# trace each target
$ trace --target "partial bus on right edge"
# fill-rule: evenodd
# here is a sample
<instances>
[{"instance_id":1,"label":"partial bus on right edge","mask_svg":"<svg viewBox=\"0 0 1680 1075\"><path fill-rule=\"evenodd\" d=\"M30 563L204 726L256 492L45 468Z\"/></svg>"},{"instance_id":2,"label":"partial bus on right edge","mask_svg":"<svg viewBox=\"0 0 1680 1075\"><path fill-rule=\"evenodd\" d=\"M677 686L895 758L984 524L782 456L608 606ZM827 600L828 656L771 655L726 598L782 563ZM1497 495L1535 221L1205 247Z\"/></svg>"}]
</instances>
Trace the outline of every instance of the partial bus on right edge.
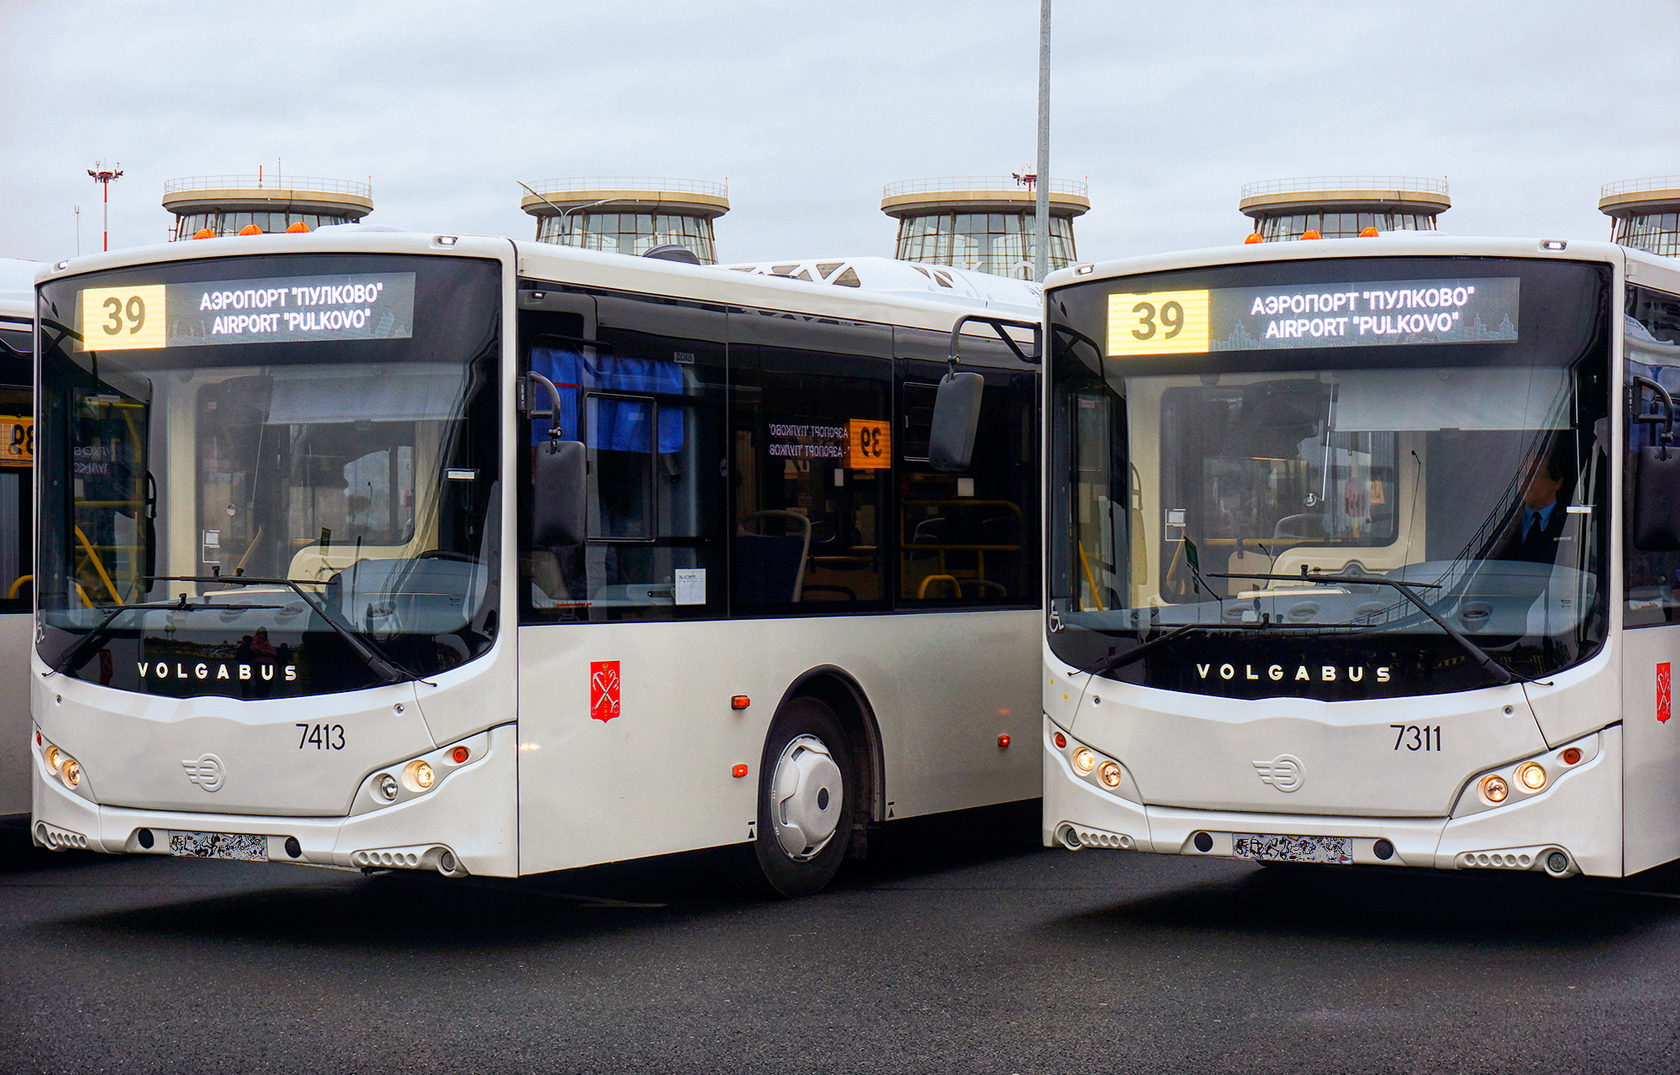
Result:
<instances>
[{"instance_id":1,"label":"partial bus on right edge","mask_svg":"<svg viewBox=\"0 0 1680 1075\"><path fill-rule=\"evenodd\" d=\"M1680 264L1605 243L1458 239L1429 235L1272 244L1074 267L1047 281L1047 608L1044 656L1044 843L1254 860L1623 876L1680 857L1680 722L1671 714L1671 670L1680 659L1680 458L1673 393L1680 389Z\"/></svg>"}]
</instances>

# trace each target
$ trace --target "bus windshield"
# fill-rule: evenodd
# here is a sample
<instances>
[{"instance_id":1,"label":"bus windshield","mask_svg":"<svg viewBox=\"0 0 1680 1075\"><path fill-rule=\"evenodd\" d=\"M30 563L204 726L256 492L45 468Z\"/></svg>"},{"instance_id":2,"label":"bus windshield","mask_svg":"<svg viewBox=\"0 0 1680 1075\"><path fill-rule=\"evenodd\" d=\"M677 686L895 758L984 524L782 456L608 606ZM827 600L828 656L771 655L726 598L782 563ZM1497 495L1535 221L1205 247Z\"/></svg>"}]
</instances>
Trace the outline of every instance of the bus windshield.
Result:
<instances>
[{"instance_id":1,"label":"bus windshield","mask_svg":"<svg viewBox=\"0 0 1680 1075\"><path fill-rule=\"evenodd\" d=\"M299 263L283 257L179 262L57 281L45 287L41 407L42 539L40 553L41 655L56 671L119 688L177 696L275 697L334 692L436 674L485 652L495 635L498 530L497 267L481 260L342 256Z\"/></svg>"},{"instance_id":2,"label":"bus windshield","mask_svg":"<svg viewBox=\"0 0 1680 1075\"><path fill-rule=\"evenodd\" d=\"M1052 308L1052 461L1053 527L1050 644L1063 660L1119 679L1172 689L1247 697L1299 694L1308 680L1314 697L1443 692L1552 674L1595 653L1602 641L1606 576L1608 340L1605 273L1577 263L1397 258L1282 262L1123 278L1062 290Z\"/></svg>"}]
</instances>

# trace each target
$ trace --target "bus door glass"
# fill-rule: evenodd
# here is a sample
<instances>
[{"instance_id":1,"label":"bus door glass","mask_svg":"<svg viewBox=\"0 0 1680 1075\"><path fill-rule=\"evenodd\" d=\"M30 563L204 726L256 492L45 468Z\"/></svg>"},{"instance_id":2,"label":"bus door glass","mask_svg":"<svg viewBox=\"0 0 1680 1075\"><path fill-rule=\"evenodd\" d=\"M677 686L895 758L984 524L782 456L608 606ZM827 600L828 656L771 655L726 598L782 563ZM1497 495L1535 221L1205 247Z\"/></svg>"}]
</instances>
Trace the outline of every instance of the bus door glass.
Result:
<instances>
[{"instance_id":1,"label":"bus door glass","mask_svg":"<svg viewBox=\"0 0 1680 1075\"><path fill-rule=\"evenodd\" d=\"M588 463L585 541L576 545L536 547L531 540L529 475L522 482L522 594L527 622L691 618L720 610L725 599L724 559L721 553L725 376L723 368L725 315L720 311L663 300L597 295L589 304L592 336L584 336L584 320L574 313L522 310L521 332L529 370L555 384L561 405L556 421L543 414L531 417L527 439L532 451L549 441L552 427L562 440L583 443ZM537 395L534 409L547 412L546 395ZM568 296L574 308L588 296Z\"/></svg>"}]
</instances>

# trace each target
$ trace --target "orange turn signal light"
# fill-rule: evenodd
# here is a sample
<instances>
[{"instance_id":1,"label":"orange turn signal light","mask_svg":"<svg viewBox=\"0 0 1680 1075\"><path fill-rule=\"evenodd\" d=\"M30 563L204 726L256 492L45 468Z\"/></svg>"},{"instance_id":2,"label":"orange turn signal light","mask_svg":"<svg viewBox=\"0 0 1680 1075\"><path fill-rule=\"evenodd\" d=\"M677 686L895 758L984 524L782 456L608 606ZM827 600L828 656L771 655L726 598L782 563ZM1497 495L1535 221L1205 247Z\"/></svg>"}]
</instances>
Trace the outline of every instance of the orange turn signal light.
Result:
<instances>
[{"instance_id":1,"label":"orange turn signal light","mask_svg":"<svg viewBox=\"0 0 1680 1075\"><path fill-rule=\"evenodd\" d=\"M749 696L743 695L736 695L731 698L731 706L733 710L739 711L747 709L751 705Z\"/></svg>"},{"instance_id":2,"label":"orange turn signal light","mask_svg":"<svg viewBox=\"0 0 1680 1075\"><path fill-rule=\"evenodd\" d=\"M734 766L732 771L734 778L743 778L747 776L749 772L748 764L741 763Z\"/></svg>"}]
</instances>

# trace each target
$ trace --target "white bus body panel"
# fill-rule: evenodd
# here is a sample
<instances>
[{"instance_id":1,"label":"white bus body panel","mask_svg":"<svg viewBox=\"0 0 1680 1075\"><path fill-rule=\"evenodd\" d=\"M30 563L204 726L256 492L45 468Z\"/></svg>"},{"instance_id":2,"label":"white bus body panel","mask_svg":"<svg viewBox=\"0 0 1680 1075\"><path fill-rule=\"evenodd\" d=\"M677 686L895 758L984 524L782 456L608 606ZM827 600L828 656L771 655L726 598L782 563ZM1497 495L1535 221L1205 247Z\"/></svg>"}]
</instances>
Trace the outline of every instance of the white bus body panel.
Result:
<instances>
[{"instance_id":1,"label":"white bus body panel","mask_svg":"<svg viewBox=\"0 0 1680 1075\"><path fill-rule=\"evenodd\" d=\"M1680 663L1680 626L1642 627L1622 632L1624 671L1622 691L1613 697L1621 698L1625 740L1626 855L1629 874L1680 857L1680 716L1660 720L1657 685L1659 667Z\"/></svg>"},{"instance_id":2,"label":"white bus body panel","mask_svg":"<svg viewBox=\"0 0 1680 1075\"><path fill-rule=\"evenodd\" d=\"M1167 691L1079 676L1084 695L1047 709L1049 717L1081 742L1120 760L1135 780L1135 789L1147 803L1180 808L1298 814L1357 814L1381 817L1442 817L1449 813L1470 776L1492 765L1544 751L1546 746L1519 685L1478 692L1336 702L1299 698L1239 700ZM1440 727L1439 749L1406 750L1397 726ZM1295 760L1296 778L1268 782L1265 767L1284 755Z\"/></svg>"},{"instance_id":3,"label":"white bus body panel","mask_svg":"<svg viewBox=\"0 0 1680 1075\"><path fill-rule=\"evenodd\" d=\"M1175 809L1142 805L1102 791L1076 776L1050 740L1056 725L1045 720L1044 837L1046 845L1057 842L1064 827L1073 829L1082 845L1209 857L1233 856L1233 833L1352 837L1352 861L1363 865L1540 870L1547 850L1563 850L1581 872L1599 876L1622 876L1621 797L1622 737L1619 725L1599 733L1597 754L1555 780L1544 792L1501 807L1456 818L1395 818ZM1377 840L1388 840L1395 850L1384 860L1375 853ZM1212 837L1207 852L1198 851L1193 840L1199 832Z\"/></svg>"},{"instance_id":4,"label":"white bus body panel","mask_svg":"<svg viewBox=\"0 0 1680 1075\"><path fill-rule=\"evenodd\" d=\"M31 729L28 688L33 620L26 614L0 615L0 816L25 815L30 811L29 752Z\"/></svg>"},{"instance_id":5,"label":"white bus body panel","mask_svg":"<svg viewBox=\"0 0 1680 1075\"><path fill-rule=\"evenodd\" d=\"M520 627L520 842L527 873L748 841L752 837L764 739L783 696L805 672L828 667L853 680L872 710L881 737L882 817L908 817L1039 795L1034 679L1036 612L1007 611L643 624L594 623ZM590 714L592 664L617 661L622 711L605 722ZM984 686L998 682L1018 685L1005 706ZM730 708L735 695L751 698L749 709ZM732 775L741 763L749 767L745 778ZM997 737L1007 734L1013 745L1000 748Z\"/></svg>"},{"instance_id":6,"label":"white bus body panel","mask_svg":"<svg viewBox=\"0 0 1680 1075\"><path fill-rule=\"evenodd\" d=\"M1050 845L1067 825L1087 844L1193 855L1231 856L1233 833L1353 837L1355 862L1457 868L1516 859L1533 869L1547 849L1563 849L1582 872L1617 877L1674 856L1670 853L1623 864L1623 819L1641 811L1623 808L1624 737L1621 725L1602 726L1615 713L1596 705L1597 723L1569 740L1544 737L1524 691L1557 705L1619 696L1621 663L1608 651L1548 682L1461 693L1363 701L1322 702L1304 699L1237 700L1162 691L1066 673L1048 653L1044 749L1044 840ZM1496 809L1480 804L1473 786L1481 774L1567 745L1583 744L1585 759L1572 769L1551 768L1553 779L1539 795L1513 790L1510 801ZM1081 744L1121 761L1126 775L1119 794L1108 793L1075 773L1051 739L1059 728ZM1440 725L1440 751L1396 749L1396 725ZM1656 773L1638 775L1645 795L1673 795L1674 779L1662 788ZM1293 779L1279 780L1269 771L1286 756L1295 767ZM1383 861L1372 850L1380 838L1394 844L1395 856ZM1197 832L1210 834L1213 846L1202 852L1190 842Z\"/></svg>"},{"instance_id":7,"label":"white bus body panel","mask_svg":"<svg viewBox=\"0 0 1680 1075\"><path fill-rule=\"evenodd\" d=\"M32 748L31 780L37 839L42 826L85 837L93 850L166 853L168 843L148 849L135 842L139 829L295 836L303 846L302 862L357 867L356 851L415 846L449 848L468 873L513 876L519 872L516 841L517 750L512 693L513 646L503 644L477 661L435 677L427 684L403 683L361 691L261 701L213 697L177 699L111 690L48 672L37 657L32 678L35 720L45 739L79 761L85 794L69 790L46 768L39 748ZM444 769L431 791L386 804L371 793L375 775L399 771L408 760L464 740L471 744L472 760L458 769ZM324 749L306 741L298 725L343 724L344 749ZM219 780L192 779L194 767L214 754Z\"/></svg>"}]
</instances>

